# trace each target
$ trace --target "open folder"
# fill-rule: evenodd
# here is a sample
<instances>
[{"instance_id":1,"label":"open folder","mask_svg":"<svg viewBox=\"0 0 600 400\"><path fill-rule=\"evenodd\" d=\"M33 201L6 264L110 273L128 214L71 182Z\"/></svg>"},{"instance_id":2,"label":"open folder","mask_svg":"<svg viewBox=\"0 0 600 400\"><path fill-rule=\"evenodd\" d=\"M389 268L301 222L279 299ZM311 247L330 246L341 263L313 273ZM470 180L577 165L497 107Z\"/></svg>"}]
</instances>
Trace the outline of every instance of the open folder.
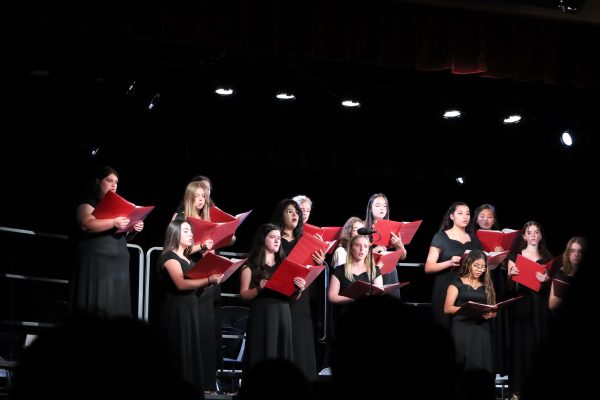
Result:
<instances>
[{"instance_id":1,"label":"open folder","mask_svg":"<svg viewBox=\"0 0 600 400\"><path fill-rule=\"evenodd\" d=\"M565 298L566 294L569 289L570 283L559 279L553 279L552 284L553 291L555 296L562 299Z\"/></svg>"},{"instance_id":2,"label":"open folder","mask_svg":"<svg viewBox=\"0 0 600 400\"><path fill-rule=\"evenodd\" d=\"M207 252L201 259L192 266L189 270L184 273L184 276L191 279L198 279L207 278L212 275L217 274L217 275L224 274L223 278L221 280L221 284L227 280L233 273L247 261L247 258L240 260L229 259L223 256L217 255L212 252Z\"/></svg>"},{"instance_id":3,"label":"open folder","mask_svg":"<svg viewBox=\"0 0 600 400\"><path fill-rule=\"evenodd\" d=\"M482 251L487 257L487 266L489 271L491 271L498 267L508 256L510 252L509 249L501 252L490 252ZM464 255L468 254L471 250L469 249L465 251Z\"/></svg>"},{"instance_id":4,"label":"open folder","mask_svg":"<svg viewBox=\"0 0 600 400\"><path fill-rule=\"evenodd\" d=\"M213 239L213 249L224 247L229 245L235 232L239 226L252 211L239 214L234 217L213 206L210 208L211 216L211 221L206 221L199 218L191 217L186 218L191 225L194 235L194 244L201 243L209 239Z\"/></svg>"},{"instance_id":5,"label":"open folder","mask_svg":"<svg viewBox=\"0 0 600 400\"><path fill-rule=\"evenodd\" d=\"M409 284L410 282L393 283L393 284L384 285L383 288L373 285L363 281L356 281L351 285L349 286L340 293L341 296L343 296L355 299L368 295L371 293L374 295L381 295L390 291L396 288L401 288Z\"/></svg>"},{"instance_id":6,"label":"open folder","mask_svg":"<svg viewBox=\"0 0 600 400\"><path fill-rule=\"evenodd\" d=\"M332 248L336 241L330 242L325 242L314 236L313 235L303 234L292 250L287 256L286 259L297 263L301 265L310 265L314 262L312 258L313 253L320 249L325 253L326 253Z\"/></svg>"},{"instance_id":7,"label":"open folder","mask_svg":"<svg viewBox=\"0 0 600 400\"><path fill-rule=\"evenodd\" d=\"M296 277L302 277L305 281L305 289L309 287L310 285L325 268L325 266L302 265L290 260L289 257L282 261L282 262L268 281L265 287L283 294L290 297L296 290L293 280Z\"/></svg>"},{"instance_id":8,"label":"open folder","mask_svg":"<svg viewBox=\"0 0 600 400\"><path fill-rule=\"evenodd\" d=\"M495 230L488 230L480 229L476 231L476 235L482 245L483 249L487 252L493 252L497 247L501 247L505 250L510 250L513 242L518 235L520 234L520 230L505 229L501 231Z\"/></svg>"},{"instance_id":9,"label":"open folder","mask_svg":"<svg viewBox=\"0 0 600 400\"><path fill-rule=\"evenodd\" d=\"M374 236L377 240L373 241L373 244L391 247L391 237L390 233L393 232L402 239L402 243L406 245L410 243L415 234L422 222L421 220L410 222L401 222L389 220L378 220L375 224L374 228L379 234L378 238L376 233Z\"/></svg>"},{"instance_id":10,"label":"open folder","mask_svg":"<svg viewBox=\"0 0 600 400\"><path fill-rule=\"evenodd\" d=\"M491 305L469 301L461 305L457 311L455 315L463 315L472 318L478 319L483 318L483 315L490 312L496 312L500 310L506 306L518 300L524 296L517 296L495 304L496 305Z\"/></svg>"},{"instance_id":11,"label":"open folder","mask_svg":"<svg viewBox=\"0 0 600 400\"><path fill-rule=\"evenodd\" d=\"M153 206L138 207L112 191L108 191L95 208L92 213L97 219L111 219L119 217L127 217L131 222L124 228L117 230L118 233L132 231L135 224L136 223L144 220L155 207Z\"/></svg>"},{"instance_id":12,"label":"open folder","mask_svg":"<svg viewBox=\"0 0 600 400\"><path fill-rule=\"evenodd\" d=\"M374 261L376 265L381 263L383 264L380 268L382 275L387 274L395 270L398 262L403 251L401 249L396 251L385 251L381 253L373 253Z\"/></svg>"},{"instance_id":13,"label":"open folder","mask_svg":"<svg viewBox=\"0 0 600 400\"><path fill-rule=\"evenodd\" d=\"M554 264L560 256L557 257L542 265L535 262L519 254L518 253L515 265L519 270L519 274L515 275L511 275L511 279L537 292L540 290L541 283L536 276L536 272L543 274L544 271L549 272Z\"/></svg>"},{"instance_id":14,"label":"open folder","mask_svg":"<svg viewBox=\"0 0 600 400\"><path fill-rule=\"evenodd\" d=\"M328 242L337 240L339 238L342 228L340 227L320 227L306 223L303 227L305 235L306 234L314 235L318 234L322 237L323 241Z\"/></svg>"}]
</instances>

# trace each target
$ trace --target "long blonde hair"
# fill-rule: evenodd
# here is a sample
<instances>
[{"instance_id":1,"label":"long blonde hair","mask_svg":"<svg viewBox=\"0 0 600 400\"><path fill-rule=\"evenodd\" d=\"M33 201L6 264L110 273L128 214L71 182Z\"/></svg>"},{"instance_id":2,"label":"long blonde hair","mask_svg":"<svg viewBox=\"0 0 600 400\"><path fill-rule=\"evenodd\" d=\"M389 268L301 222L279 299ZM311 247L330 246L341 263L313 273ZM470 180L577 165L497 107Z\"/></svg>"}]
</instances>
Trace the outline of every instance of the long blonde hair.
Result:
<instances>
[{"instance_id":1,"label":"long blonde hair","mask_svg":"<svg viewBox=\"0 0 600 400\"><path fill-rule=\"evenodd\" d=\"M206 221L210 221L210 215L209 210L211 201L210 200L210 192L208 189L208 187L204 181L191 181L187 186L185 190L183 202L184 210L184 214L185 218L192 217L199 218ZM205 199L205 203L202 209L198 212L194 206L195 200L195 195L198 188L200 188L204 191Z\"/></svg>"},{"instance_id":2,"label":"long blonde hair","mask_svg":"<svg viewBox=\"0 0 600 400\"><path fill-rule=\"evenodd\" d=\"M346 262L344 268L344 275L349 281L354 282L354 276L352 272L352 265L354 261L351 250L352 246L357 240L361 238L365 238L369 243L369 237L364 235L357 235L352 237L346 247L347 254L346 257ZM367 269L368 278L371 283L375 280L376 273L375 267L371 265L371 259L368 254L364 262Z\"/></svg>"},{"instance_id":3,"label":"long blonde hair","mask_svg":"<svg viewBox=\"0 0 600 400\"><path fill-rule=\"evenodd\" d=\"M569 240L567 244L564 252L562 257L563 265L561 269L566 276L573 276L577 271L578 266L572 264L570 260L569 253L573 244L577 243L581 246L582 256L585 256L585 253L587 245L587 241L583 237L579 236L575 236Z\"/></svg>"}]
</instances>

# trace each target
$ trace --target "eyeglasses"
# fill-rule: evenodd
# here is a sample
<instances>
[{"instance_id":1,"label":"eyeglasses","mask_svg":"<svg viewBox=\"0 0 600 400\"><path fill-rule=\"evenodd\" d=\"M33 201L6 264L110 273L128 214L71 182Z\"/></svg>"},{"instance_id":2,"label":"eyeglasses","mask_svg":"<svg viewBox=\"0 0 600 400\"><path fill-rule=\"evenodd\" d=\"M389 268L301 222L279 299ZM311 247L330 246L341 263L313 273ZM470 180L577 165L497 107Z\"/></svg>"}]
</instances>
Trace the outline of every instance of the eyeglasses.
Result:
<instances>
[{"instance_id":1,"label":"eyeglasses","mask_svg":"<svg viewBox=\"0 0 600 400\"><path fill-rule=\"evenodd\" d=\"M474 264L471 266L475 269L481 270L485 270L486 268L486 266L484 265L478 264Z\"/></svg>"}]
</instances>

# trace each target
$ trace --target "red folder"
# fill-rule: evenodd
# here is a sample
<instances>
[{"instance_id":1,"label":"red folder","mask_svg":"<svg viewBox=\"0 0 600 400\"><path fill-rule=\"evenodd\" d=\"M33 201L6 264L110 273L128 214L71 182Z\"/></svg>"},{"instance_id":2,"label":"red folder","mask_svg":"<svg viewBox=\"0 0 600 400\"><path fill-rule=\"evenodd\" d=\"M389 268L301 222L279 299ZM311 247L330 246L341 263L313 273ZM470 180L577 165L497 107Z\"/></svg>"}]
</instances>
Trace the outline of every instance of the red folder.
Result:
<instances>
[{"instance_id":1,"label":"red folder","mask_svg":"<svg viewBox=\"0 0 600 400\"><path fill-rule=\"evenodd\" d=\"M529 288L537 292L540 290L541 282L536 278L535 274L536 272L543 273L553 266L553 264L560 256L553 259L543 265L537 263L522 256L523 255L517 254L516 265L519 270L519 275L511 275L511 279L516 282L520 283Z\"/></svg>"},{"instance_id":2,"label":"red folder","mask_svg":"<svg viewBox=\"0 0 600 400\"><path fill-rule=\"evenodd\" d=\"M515 239L521 232L518 230L504 230L504 231L480 229L476 231L476 235L482 245L484 251L490 252L494 251L496 247L501 246L505 250L510 250L512 244Z\"/></svg>"},{"instance_id":3,"label":"red folder","mask_svg":"<svg viewBox=\"0 0 600 400\"><path fill-rule=\"evenodd\" d=\"M224 274L221 283L225 282L237 269L245 263L247 259L237 260L233 260L217 255L212 252L207 252L204 256L187 271L183 275L191 279L196 279L207 278L212 275L217 274L217 275Z\"/></svg>"},{"instance_id":4,"label":"red folder","mask_svg":"<svg viewBox=\"0 0 600 400\"><path fill-rule=\"evenodd\" d=\"M295 246L286 258L287 259L301 265L310 265L314 262L312 258L313 253L319 249L326 253L332 248L335 242L324 242L318 238L312 235L303 234Z\"/></svg>"},{"instance_id":5,"label":"red folder","mask_svg":"<svg viewBox=\"0 0 600 400\"><path fill-rule=\"evenodd\" d=\"M546 265L547 272L550 277L553 278L558 271L563 265L562 260L563 262L563 254L560 255L556 257L548 263Z\"/></svg>"},{"instance_id":6,"label":"red folder","mask_svg":"<svg viewBox=\"0 0 600 400\"><path fill-rule=\"evenodd\" d=\"M569 288L570 284L571 283L561 280L557 279L553 279L552 284L555 297L564 298Z\"/></svg>"},{"instance_id":7,"label":"red folder","mask_svg":"<svg viewBox=\"0 0 600 400\"><path fill-rule=\"evenodd\" d=\"M508 250L504 250L506 251L498 252L492 252L486 253L488 257L487 262L489 271L493 270L506 259L510 251Z\"/></svg>"},{"instance_id":8,"label":"red folder","mask_svg":"<svg viewBox=\"0 0 600 400\"><path fill-rule=\"evenodd\" d=\"M390 291L395 288L401 288L409 284L411 282L404 282L385 285L383 288L373 285L371 290L371 286L368 282L360 281L356 281L340 293L341 296L357 299L366 295L372 292L373 295L381 295Z\"/></svg>"},{"instance_id":9,"label":"red folder","mask_svg":"<svg viewBox=\"0 0 600 400\"><path fill-rule=\"evenodd\" d=\"M300 277L306 280L305 289L309 287L310 285L325 268L325 266L314 266L308 265L304 266L289 259L289 258L284 259L275 272L268 281L265 287L283 294L290 297L296 290L293 280L296 277Z\"/></svg>"},{"instance_id":10,"label":"red folder","mask_svg":"<svg viewBox=\"0 0 600 400\"><path fill-rule=\"evenodd\" d=\"M92 213L97 219L111 219L119 217L127 217L131 222L124 228L117 231L118 233L132 231L134 224L145 219L150 212L155 208L154 206L138 207L112 191L108 191L98 204Z\"/></svg>"},{"instance_id":11,"label":"red folder","mask_svg":"<svg viewBox=\"0 0 600 400\"><path fill-rule=\"evenodd\" d=\"M494 305L480 303L469 301L465 303L460 306L459 310L457 310L456 315L462 315L466 316L470 318L479 319L483 318L483 315L489 312L496 312L502 309L507 305L519 300L523 296L519 296L500 302Z\"/></svg>"},{"instance_id":12,"label":"red folder","mask_svg":"<svg viewBox=\"0 0 600 400\"><path fill-rule=\"evenodd\" d=\"M323 241L334 241L338 239L340 235L342 228L340 227L320 227L309 224L304 224L304 233L307 234L314 235L318 234L322 237Z\"/></svg>"},{"instance_id":13,"label":"red folder","mask_svg":"<svg viewBox=\"0 0 600 400\"><path fill-rule=\"evenodd\" d=\"M373 253L375 264L380 264L378 263L383 262L383 266L380 268L382 275L388 274L396 269L396 266L401 256L402 250L395 251L385 251L381 253Z\"/></svg>"},{"instance_id":14,"label":"red folder","mask_svg":"<svg viewBox=\"0 0 600 400\"><path fill-rule=\"evenodd\" d=\"M221 221L229 216L230 220L222 222L208 221L193 217L188 217L187 220L191 224L194 235L194 243L196 244L201 243L210 238L214 241L213 249L217 249L229 245L234 234L238 227L249 214L251 211L246 212L233 217L217 209L216 215L216 219ZM217 207L211 207L211 216L212 214L212 210Z\"/></svg>"},{"instance_id":15,"label":"red folder","mask_svg":"<svg viewBox=\"0 0 600 400\"><path fill-rule=\"evenodd\" d=\"M375 225L374 229L378 232L380 236L377 241L374 241L373 244L391 247L391 237L390 233L393 232L401 237L402 243L406 245L410 243L415 234L422 222L421 220L410 222L401 222L389 220L378 220ZM378 237L375 233L373 237Z\"/></svg>"}]
</instances>

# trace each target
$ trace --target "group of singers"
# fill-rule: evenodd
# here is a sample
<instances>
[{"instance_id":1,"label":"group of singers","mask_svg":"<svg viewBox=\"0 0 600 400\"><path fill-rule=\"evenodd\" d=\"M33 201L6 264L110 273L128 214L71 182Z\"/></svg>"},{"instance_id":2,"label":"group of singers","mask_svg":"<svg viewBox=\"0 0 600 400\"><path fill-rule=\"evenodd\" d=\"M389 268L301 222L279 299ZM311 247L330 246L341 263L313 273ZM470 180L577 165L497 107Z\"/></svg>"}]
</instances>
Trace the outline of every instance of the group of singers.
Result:
<instances>
[{"instance_id":1,"label":"group of singers","mask_svg":"<svg viewBox=\"0 0 600 400\"><path fill-rule=\"evenodd\" d=\"M425 273L435 274L431 303L434 319L450 332L455 342L459 366L464 369L481 368L493 373L509 373L512 391L518 392L532 367L533 355L546 334L551 309L560 305L560 299L554 291L547 272L536 274L542 288L537 292L510 279L520 273L516 261L517 255L542 264L553 258L546 246L540 223L533 221L527 222L510 249L497 248L493 251L511 250L506 262L491 270L476 234L477 229L498 229L496 211L490 203L478 207L472 217L467 203L457 202L450 206L443 218L439 231L433 237L425 265ZM186 186L182 202L166 229L163 250L157 264L164 294L158 326L169 346L173 364L185 379L201 391L216 391L216 371L222 356L219 308L221 274L199 279L188 279L183 274L207 252L214 251L211 238L196 244L189 217L210 220L212 183L207 177L197 176ZM240 298L250 306L244 362L245 371L265 358L281 358L292 360L309 379L315 379L317 372L312 316L309 298L311 289L301 277L294 278L295 291L290 298L264 286L303 235L303 227L310 215L312 203L306 195L279 201L270 222L258 227L246 264L240 270ZM143 221L136 222L131 233L116 233L131 222L126 218L95 219L93 210L108 191L117 192L119 175L112 167L101 167L77 207L77 220L80 229L73 301L76 312L112 317L131 315L128 241L145 227ZM332 272L327 297L338 315L353 299L342 295L345 289L358 280L378 286L400 282L396 269L384 275L369 255L386 250L383 246L372 246L370 237L356 233L362 227L373 228L378 220L390 219L390 207L385 194L377 193L369 198L365 219L353 216L344 225L331 261ZM558 277L567 282L573 277L585 251L585 239L575 236L567 243ZM460 313L461 306L468 301L493 305L502 300L517 296L521 298L504 311L491 310L476 318ZM405 259L407 253L401 237L392 233L390 244ZM320 249L312 254L313 265L324 265L326 255ZM389 294L400 299L400 288Z\"/></svg>"}]
</instances>

